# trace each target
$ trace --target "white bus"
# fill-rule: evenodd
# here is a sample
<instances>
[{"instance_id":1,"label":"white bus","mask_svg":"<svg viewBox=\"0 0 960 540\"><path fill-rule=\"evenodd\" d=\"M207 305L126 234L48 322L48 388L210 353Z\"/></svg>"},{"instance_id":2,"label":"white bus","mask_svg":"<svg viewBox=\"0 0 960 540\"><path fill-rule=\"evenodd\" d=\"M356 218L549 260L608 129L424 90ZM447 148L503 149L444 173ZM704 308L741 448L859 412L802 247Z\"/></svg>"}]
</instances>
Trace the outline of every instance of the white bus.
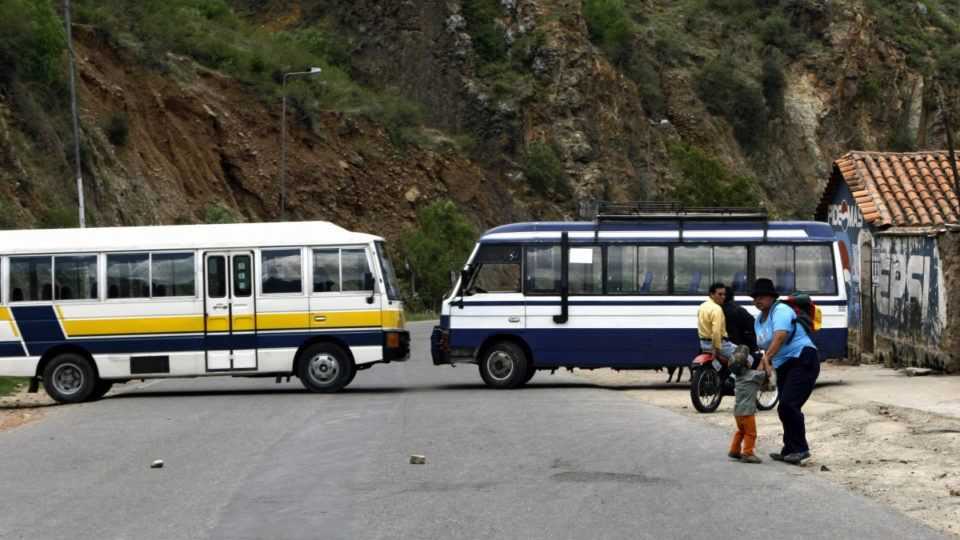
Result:
<instances>
[{"instance_id":1,"label":"white bus","mask_svg":"<svg viewBox=\"0 0 960 540\"><path fill-rule=\"evenodd\" d=\"M319 392L338 391L350 383L356 373L377 363L406 360L410 344L394 272L380 237L351 232L328 222L266 223L0 231L0 376L30 377L33 391L41 380L48 394L59 402L77 402L102 397L114 382L158 377L249 376L298 376L307 389Z\"/></svg>"},{"instance_id":2,"label":"white bus","mask_svg":"<svg viewBox=\"0 0 960 540\"><path fill-rule=\"evenodd\" d=\"M845 357L847 338L846 293L838 244L829 224L813 222L770 222L764 212L745 212L740 209L692 209L684 212L655 206L599 215L594 222L546 222L509 224L489 230L479 240L450 296L442 304L440 324L432 335L433 364L476 363L487 386L510 389L525 384L538 369L593 368L640 369L667 366L689 366L699 351L696 314L712 282L721 281L737 290L737 301L756 314L748 295L755 278L770 277L781 293L806 292L823 309L823 328L813 337L824 357Z\"/></svg>"}]
</instances>

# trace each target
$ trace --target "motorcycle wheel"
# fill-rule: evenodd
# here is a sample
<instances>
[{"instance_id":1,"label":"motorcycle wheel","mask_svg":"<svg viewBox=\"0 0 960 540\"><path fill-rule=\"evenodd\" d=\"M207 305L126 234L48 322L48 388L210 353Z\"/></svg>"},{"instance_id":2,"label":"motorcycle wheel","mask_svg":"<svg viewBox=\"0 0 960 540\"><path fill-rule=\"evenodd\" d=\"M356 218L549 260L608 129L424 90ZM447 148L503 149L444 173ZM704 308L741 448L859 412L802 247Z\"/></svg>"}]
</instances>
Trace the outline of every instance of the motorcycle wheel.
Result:
<instances>
[{"instance_id":1,"label":"motorcycle wheel","mask_svg":"<svg viewBox=\"0 0 960 540\"><path fill-rule=\"evenodd\" d=\"M765 391L761 389L757 394L757 407L759 410L766 411L773 409L777 406L780 398L777 386L773 386L771 390Z\"/></svg>"},{"instance_id":2,"label":"motorcycle wheel","mask_svg":"<svg viewBox=\"0 0 960 540\"><path fill-rule=\"evenodd\" d=\"M709 413L713 412L718 408L723 396L723 384L717 371L709 367L702 367L696 369L693 373L691 380L690 389L692 404L696 410L702 413Z\"/></svg>"}]
</instances>

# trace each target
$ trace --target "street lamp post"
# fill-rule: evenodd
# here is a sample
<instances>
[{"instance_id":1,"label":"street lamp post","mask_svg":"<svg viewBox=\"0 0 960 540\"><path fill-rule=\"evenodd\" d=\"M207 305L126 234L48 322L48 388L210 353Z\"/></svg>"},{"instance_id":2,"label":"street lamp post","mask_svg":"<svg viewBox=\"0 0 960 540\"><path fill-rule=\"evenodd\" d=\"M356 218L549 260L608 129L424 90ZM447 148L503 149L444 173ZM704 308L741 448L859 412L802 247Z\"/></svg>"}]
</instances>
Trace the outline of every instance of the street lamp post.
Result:
<instances>
[{"instance_id":1,"label":"street lamp post","mask_svg":"<svg viewBox=\"0 0 960 540\"><path fill-rule=\"evenodd\" d=\"M72 41L70 10L70 0L64 0L64 6L66 33L70 61L69 68L69 77L71 97L72 120L74 135L74 147L79 213L79 225L81 228L85 227L85 215L83 185L82 168L79 144L79 139L80 135L79 128L75 82L75 56Z\"/></svg>"},{"instance_id":2,"label":"street lamp post","mask_svg":"<svg viewBox=\"0 0 960 540\"><path fill-rule=\"evenodd\" d=\"M322 70L318 67L311 67L308 71L292 72L285 73L282 78L282 108L281 131L282 162L281 171L281 213L280 211L281 220L285 220L286 216L285 210L286 204L286 170L287 166L286 151L286 104L287 96L285 88L286 82L288 77L299 76L310 76L320 74Z\"/></svg>"}]
</instances>

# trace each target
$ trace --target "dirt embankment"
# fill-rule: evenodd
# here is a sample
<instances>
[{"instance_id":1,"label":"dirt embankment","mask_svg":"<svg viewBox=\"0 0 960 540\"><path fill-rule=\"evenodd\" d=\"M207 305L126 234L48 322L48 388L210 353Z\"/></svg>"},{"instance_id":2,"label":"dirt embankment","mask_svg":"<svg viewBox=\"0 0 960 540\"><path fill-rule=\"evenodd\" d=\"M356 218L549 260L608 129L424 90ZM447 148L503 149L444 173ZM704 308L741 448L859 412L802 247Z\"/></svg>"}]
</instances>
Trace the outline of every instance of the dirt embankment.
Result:
<instances>
[{"instance_id":1,"label":"dirt embankment","mask_svg":"<svg viewBox=\"0 0 960 540\"><path fill-rule=\"evenodd\" d=\"M881 502L936 529L960 537L960 381L960 377L907 377L900 372L873 366L840 366L824 363L818 386L804 410L808 437L813 456L796 474L817 474ZM733 431L732 398L725 398L714 414L698 414L691 405L686 375L682 384L665 384L666 374L654 372L615 372L608 369L579 373L593 382L619 388L628 387L629 396ZM775 410L758 414L758 455L763 456L765 466L788 466L772 462L766 455L781 448L782 429ZM725 453L727 448L718 448L717 453Z\"/></svg>"}]
</instances>

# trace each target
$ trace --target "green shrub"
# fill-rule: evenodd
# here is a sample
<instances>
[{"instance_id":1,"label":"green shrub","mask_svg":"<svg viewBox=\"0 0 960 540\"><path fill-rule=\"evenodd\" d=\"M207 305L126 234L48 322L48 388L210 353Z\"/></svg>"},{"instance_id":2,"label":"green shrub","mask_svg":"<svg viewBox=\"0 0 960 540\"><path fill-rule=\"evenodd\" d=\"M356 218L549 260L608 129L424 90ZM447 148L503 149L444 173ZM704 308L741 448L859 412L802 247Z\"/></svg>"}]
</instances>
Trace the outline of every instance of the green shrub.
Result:
<instances>
[{"instance_id":1,"label":"green shrub","mask_svg":"<svg viewBox=\"0 0 960 540\"><path fill-rule=\"evenodd\" d=\"M591 41L601 47L613 63L623 67L629 62L633 47L634 26L627 11L623 0L584 0L583 11L587 24Z\"/></svg>"},{"instance_id":2,"label":"green shrub","mask_svg":"<svg viewBox=\"0 0 960 540\"><path fill-rule=\"evenodd\" d=\"M61 20L54 9L54 3L49 0L0 0L0 83L7 82L16 77L42 83L62 83L65 73L63 60L66 47L65 32Z\"/></svg>"},{"instance_id":3,"label":"green shrub","mask_svg":"<svg viewBox=\"0 0 960 540\"><path fill-rule=\"evenodd\" d=\"M496 62L506 59L508 47L504 30L497 22L497 18L501 15L499 0L470 0L462 4L463 14L467 24L467 30L473 41L474 48L480 58L485 62Z\"/></svg>"},{"instance_id":4,"label":"green shrub","mask_svg":"<svg viewBox=\"0 0 960 540\"><path fill-rule=\"evenodd\" d=\"M728 60L717 60L706 64L697 76L696 85L698 94L712 114L721 115L733 126L736 139L747 151L756 149L761 145L766 133L768 114L763 95L758 86L750 81L739 73L735 64Z\"/></svg>"},{"instance_id":5,"label":"green shrub","mask_svg":"<svg viewBox=\"0 0 960 540\"><path fill-rule=\"evenodd\" d=\"M524 172L529 183L536 192L543 194L553 191L561 195L570 195L569 181L564 170L562 162L557 152L552 145L539 141L529 144L524 157Z\"/></svg>"},{"instance_id":6,"label":"green shrub","mask_svg":"<svg viewBox=\"0 0 960 540\"><path fill-rule=\"evenodd\" d=\"M943 54L938 61L937 70L939 76L944 82L955 86L960 85L960 45L955 45Z\"/></svg>"},{"instance_id":7,"label":"green shrub","mask_svg":"<svg viewBox=\"0 0 960 540\"><path fill-rule=\"evenodd\" d=\"M19 224L14 204L4 199L0 199L0 230L15 229L19 228Z\"/></svg>"},{"instance_id":8,"label":"green shrub","mask_svg":"<svg viewBox=\"0 0 960 540\"><path fill-rule=\"evenodd\" d=\"M105 129L108 140L115 146L125 146L127 142L129 133L129 128L127 115L123 113L112 113L106 124Z\"/></svg>"},{"instance_id":9,"label":"green shrub","mask_svg":"<svg viewBox=\"0 0 960 540\"><path fill-rule=\"evenodd\" d=\"M222 203L213 203L207 205L205 209L204 223L211 224L222 224L243 222L243 220L238 218L231 209Z\"/></svg>"},{"instance_id":10,"label":"green shrub","mask_svg":"<svg viewBox=\"0 0 960 540\"><path fill-rule=\"evenodd\" d=\"M760 25L759 31L762 41L766 44L778 48L789 56L795 57L804 52L805 46L805 37L793 27L788 19L781 14L775 13L763 21Z\"/></svg>"},{"instance_id":11,"label":"green shrub","mask_svg":"<svg viewBox=\"0 0 960 540\"><path fill-rule=\"evenodd\" d=\"M711 157L701 149L676 142L668 147L672 165L680 174L681 181L673 188L673 199L688 206L734 206L755 207L760 205L760 189L757 180L752 177L733 174L719 161Z\"/></svg>"},{"instance_id":12,"label":"green shrub","mask_svg":"<svg viewBox=\"0 0 960 540\"><path fill-rule=\"evenodd\" d=\"M73 228L78 227L79 221L78 210L75 208L54 207L47 208L43 214L39 219L37 224L38 228L46 229L67 228Z\"/></svg>"},{"instance_id":13,"label":"green shrub","mask_svg":"<svg viewBox=\"0 0 960 540\"><path fill-rule=\"evenodd\" d=\"M778 60L772 56L768 56L764 61L762 68L762 81L763 95L767 105L771 111L776 115L782 114L784 106L784 98L786 82L782 66Z\"/></svg>"},{"instance_id":14,"label":"green shrub","mask_svg":"<svg viewBox=\"0 0 960 540\"><path fill-rule=\"evenodd\" d=\"M413 301L414 306L418 303L424 307L436 311L444 294L449 288L449 273L460 269L471 251L477 236L477 232L457 205L450 200L442 199L434 202L418 211L416 228L405 232L401 237L399 243L416 285L419 302Z\"/></svg>"}]
</instances>

